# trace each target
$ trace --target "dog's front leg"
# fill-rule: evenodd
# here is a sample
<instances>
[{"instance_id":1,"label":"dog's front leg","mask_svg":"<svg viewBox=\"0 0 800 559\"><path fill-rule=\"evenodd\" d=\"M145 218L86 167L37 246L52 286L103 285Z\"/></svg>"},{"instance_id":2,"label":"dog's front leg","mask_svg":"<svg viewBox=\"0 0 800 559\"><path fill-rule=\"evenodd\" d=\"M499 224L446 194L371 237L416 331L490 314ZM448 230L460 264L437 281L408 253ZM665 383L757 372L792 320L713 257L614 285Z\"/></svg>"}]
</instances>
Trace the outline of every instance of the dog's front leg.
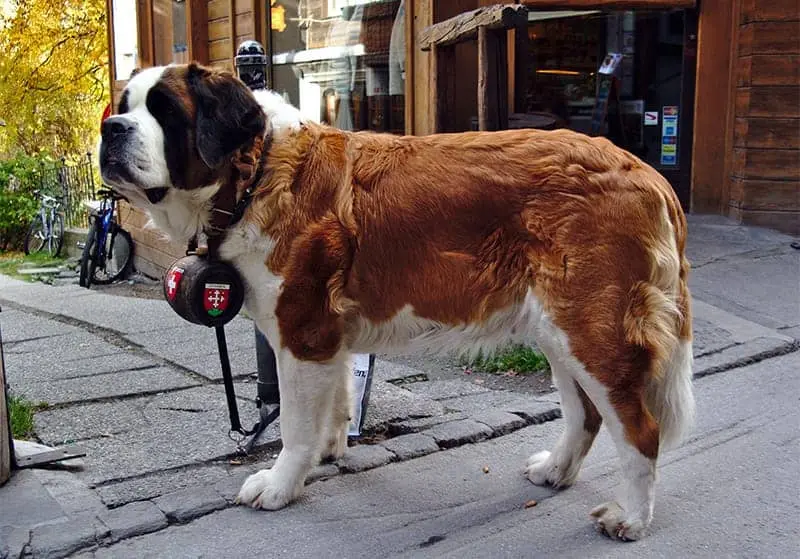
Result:
<instances>
[{"instance_id":1,"label":"dog's front leg","mask_svg":"<svg viewBox=\"0 0 800 559\"><path fill-rule=\"evenodd\" d=\"M301 494L308 473L319 460L324 436L328 431L326 424L330 421L338 384L342 383L342 377L347 371L347 355L339 355L324 363L297 360L288 349L278 351L278 371L281 407L280 424L283 447L274 466L252 475L245 481L237 497L237 502L259 508L274 510L282 508Z\"/></svg>"}]
</instances>

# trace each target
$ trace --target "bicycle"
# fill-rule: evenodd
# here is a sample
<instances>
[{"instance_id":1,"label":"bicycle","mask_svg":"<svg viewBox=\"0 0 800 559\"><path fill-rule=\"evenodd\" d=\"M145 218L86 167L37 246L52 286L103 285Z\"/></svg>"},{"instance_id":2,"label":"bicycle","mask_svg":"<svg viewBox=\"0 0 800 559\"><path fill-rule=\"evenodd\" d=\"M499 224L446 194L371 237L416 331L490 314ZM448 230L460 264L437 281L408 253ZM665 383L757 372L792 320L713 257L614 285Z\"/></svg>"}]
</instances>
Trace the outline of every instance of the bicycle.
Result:
<instances>
[{"instance_id":1,"label":"bicycle","mask_svg":"<svg viewBox=\"0 0 800 559\"><path fill-rule=\"evenodd\" d=\"M79 286L90 288L93 283L99 285L110 284L128 273L132 263L134 246L131 235L118 224L115 215L118 211L117 201L125 199L107 188L97 192L101 197L101 201L85 201L86 206L90 209L90 226L80 261Z\"/></svg>"},{"instance_id":2,"label":"bicycle","mask_svg":"<svg viewBox=\"0 0 800 559\"><path fill-rule=\"evenodd\" d=\"M49 255L54 257L58 256L63 246L64 232L64 222L61 199L36 191L37 195L41 194L40 206L37 214L32 221L30 225L24 241L24 253L27 255L40 252L46 247Z\"/></svg>"}]
</instances>

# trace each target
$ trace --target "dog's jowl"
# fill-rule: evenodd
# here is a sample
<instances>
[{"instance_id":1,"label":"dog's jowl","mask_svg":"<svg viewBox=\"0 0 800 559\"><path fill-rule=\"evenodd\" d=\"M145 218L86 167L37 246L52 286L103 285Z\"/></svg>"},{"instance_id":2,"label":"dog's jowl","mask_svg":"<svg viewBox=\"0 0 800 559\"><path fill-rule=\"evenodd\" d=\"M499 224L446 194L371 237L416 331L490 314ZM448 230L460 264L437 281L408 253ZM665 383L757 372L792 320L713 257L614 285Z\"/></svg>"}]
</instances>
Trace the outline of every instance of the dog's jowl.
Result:
<instances>
[{"instance_id":1,"label":"dog's jowl","mask_svg":"<svg viewBox=\"0 0 800 559\"><path fill-rule=\"evenodd\" d=\"M245 480L238 502L266 509L279 509L300 495L308 472L321 458L344 453L350 412L349 365L352 353L490 350L508 342L535 343L545 353L561 396L565 430L554 448L533 453L525 473L534 484L572 485L600 427L606 425L618 450L624 482L620 500L599 505L591 512L599 528L618 539L640 539L652 519L658 454L681 439L693 422L691 324L685 218L670 185L651 167L602 138L591 138L568 130L479 132L412 137L343 131L307 121L276 93L251 91L230 74L194 65L146 69L129 81L119 113L104 122L101 165L104 180L142 209L175 242L205 239L212 254L235 265L247 284L246 308L276 350L279 364L282 450L274 466ZM239 220L231 217L243 196L250 202Z\"/></svg>"}]
</instances>

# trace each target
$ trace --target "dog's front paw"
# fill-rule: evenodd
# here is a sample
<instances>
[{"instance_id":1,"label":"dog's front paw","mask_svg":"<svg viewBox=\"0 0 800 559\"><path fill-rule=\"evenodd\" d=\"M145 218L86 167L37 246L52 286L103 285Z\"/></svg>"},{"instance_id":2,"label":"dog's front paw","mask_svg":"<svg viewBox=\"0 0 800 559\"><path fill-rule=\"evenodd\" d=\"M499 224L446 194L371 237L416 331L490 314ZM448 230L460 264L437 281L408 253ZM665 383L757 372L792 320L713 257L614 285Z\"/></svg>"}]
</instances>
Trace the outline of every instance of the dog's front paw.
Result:
<instances>
[{"instance_id":1,"label":"dog's front paw","mask_svg":"<svg viewBox=\"0 0 800 559\"><path fill-rule=\"evenodd\" d=\"M283 482L273 470L262 470L246 478L237 496L236 503L250 506L257 509L276 510L281 509L298 497L302 490L302 485L297 486Z\"/></svg>"},{"instance_id":2,"label":"dog's front paw","mask_svg":"<svg viewBox=\"0 0 800 559\"><path fill-rule=\"evenodd\" d=\"M598 531L612 538L622 541L634 541L642 538L645 534L647 527L647 523L641 519L627 518L625 512L617 502L609 502L601 505L592 510L590 514L595 520L595 525Z\"/></svg>"}]
</instances>

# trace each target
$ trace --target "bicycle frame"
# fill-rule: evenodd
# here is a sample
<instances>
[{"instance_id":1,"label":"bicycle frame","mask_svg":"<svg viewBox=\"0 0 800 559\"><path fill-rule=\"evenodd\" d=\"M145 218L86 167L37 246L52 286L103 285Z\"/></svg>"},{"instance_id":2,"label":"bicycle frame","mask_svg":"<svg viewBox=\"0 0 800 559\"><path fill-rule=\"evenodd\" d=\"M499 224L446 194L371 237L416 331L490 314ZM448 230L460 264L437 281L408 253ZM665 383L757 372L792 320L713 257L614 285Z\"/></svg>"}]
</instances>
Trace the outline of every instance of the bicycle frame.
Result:
<instances>
[{"instance_id":1,"label":"bicycle frame","mask_svg":"<svg viewBox=\"0 0 800 559\"><path fill-rule=\"evenodd\" d=\"M98 264L105 270L106 258L106 242L113 218L116 207L116 202L113 197L103 198L101 205L94 219L99 220L97 231L97 250ZM113 246L109 246L109 252L113 251Z\"/></svg>"},{"instance_id":2,"label":"bicycle frame","mask_svg":"<svg viewBox=\"0 0 800 559\"><path fill-rule=\"evenodd\" d=\"M53 244L53 229L56 215L60 205L58 199L43 193L39 209L39 214L41 218L43 226L44 240L46 240L48 250L52 252Z\"/></svg>"}]
</instances>

